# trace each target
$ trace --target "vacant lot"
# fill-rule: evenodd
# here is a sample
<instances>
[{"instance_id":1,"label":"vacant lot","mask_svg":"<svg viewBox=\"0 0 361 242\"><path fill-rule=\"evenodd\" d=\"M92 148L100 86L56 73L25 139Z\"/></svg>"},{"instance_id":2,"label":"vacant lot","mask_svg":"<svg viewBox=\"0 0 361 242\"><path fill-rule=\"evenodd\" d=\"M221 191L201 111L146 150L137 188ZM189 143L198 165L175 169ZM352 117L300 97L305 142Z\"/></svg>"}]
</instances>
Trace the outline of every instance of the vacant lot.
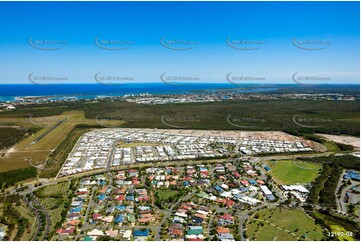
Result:
<instances>
[{"instance_id":1,"label":"vacant lot","mask_svg":"<svg viewBox=\"0 0 361 242\"><path fill-rule=\"evenodd\" d=\"M290 160L282 160L274 163L270 162L268 163L271 168L270 174L275 181L280 184L288 185L300 183L309 183L313 181L317 177L319 172L321 168L320 164Z\"/></svg>"},{"instance_id":2,"label":"vacant lot","mask_svg":"<svg viewBox=\"0 0 361 242\"><path fill-rule=\"evenodd\" d=\"M268 208L270 209L264 209L256 213L253 218L250 219L250 223L247 226L247 232L249 240L261 240L265 241L282 240L284 241L304 239L320 241L323 237L322 230L321 226L315 224L315 223L303 210L297 209Z\"/></svg>"},{"instance_id":3,"label":"vacant lot","mask_svg":"<svg viewBox=\"0 0 361 242\"><path fill-rule=\"evenodd\" d=\"M164 200L166 200L171 197L175 196L180 192L173 190L158 190L160 191L156 191L158 192L158 196L161 201Z\"/></svg>"},{"instance_id":4,"label":"vacant lot","mask_svg":"<svg viewBox=\"0 0 361 242\"><path fill-rule=\"evenodd\" d=\"M339 143L353 146L359 148L360 148L360 138L358 137L346 136L342 135L338 135L320 134L316 134L323 137L327 139L328 140Z\"/></svg>"}]
</instances>

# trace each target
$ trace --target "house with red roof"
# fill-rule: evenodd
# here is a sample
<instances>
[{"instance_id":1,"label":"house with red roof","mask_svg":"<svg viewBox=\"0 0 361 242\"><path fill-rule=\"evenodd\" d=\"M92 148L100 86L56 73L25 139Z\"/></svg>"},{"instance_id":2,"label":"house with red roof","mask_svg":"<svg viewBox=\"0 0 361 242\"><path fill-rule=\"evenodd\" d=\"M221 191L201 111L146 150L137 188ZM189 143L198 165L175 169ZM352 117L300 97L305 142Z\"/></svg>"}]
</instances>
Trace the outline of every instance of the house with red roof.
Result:
<instances>
[{"instance_id":1,"label":"house with red roof","mask_svg":"<svg viewBox=\"0 0 361 242\"><path fill-rule=\"evenodd\" d=\"M72 234L75 232L75 227L69 227L71 228L67 228L63 229L65 228L60 228L56 230L56 233L59 234L69 234L67 235Z\"/></svg>"}]
</instances>

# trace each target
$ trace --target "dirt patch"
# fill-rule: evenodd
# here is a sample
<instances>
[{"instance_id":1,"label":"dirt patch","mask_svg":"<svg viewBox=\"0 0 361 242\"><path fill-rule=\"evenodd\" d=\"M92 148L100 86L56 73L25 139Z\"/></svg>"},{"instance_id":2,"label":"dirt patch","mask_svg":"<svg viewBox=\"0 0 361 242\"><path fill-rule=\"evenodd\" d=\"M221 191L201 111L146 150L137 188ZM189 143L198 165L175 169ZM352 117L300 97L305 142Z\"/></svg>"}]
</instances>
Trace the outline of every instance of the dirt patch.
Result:
<instances>
[{"instance_id":1,"label":"dirt patch","mask_svg":"<svg viewBox=\"0 0 361 242\"><path fill-rule=\"evenodd\" d=\"M360 138L356 137L348 136L337 135L321 134L316 134L323 137L330 141L331 141L339 143L349 145L351 145L359 149L360 149Z\"/></svg>"}]
</instances>

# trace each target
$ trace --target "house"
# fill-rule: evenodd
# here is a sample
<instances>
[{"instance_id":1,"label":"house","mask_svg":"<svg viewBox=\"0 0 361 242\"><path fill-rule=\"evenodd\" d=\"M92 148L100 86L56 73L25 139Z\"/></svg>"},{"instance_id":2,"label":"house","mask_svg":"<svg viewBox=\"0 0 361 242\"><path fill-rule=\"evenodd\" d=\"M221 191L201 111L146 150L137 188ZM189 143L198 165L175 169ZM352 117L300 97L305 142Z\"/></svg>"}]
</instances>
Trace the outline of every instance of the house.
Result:
<instances>
[{"instance_id":1,"label":"house","mask_svg":"<svg viewBox=\"0 0 361 242\"><path fill-rule=\"evenodd\" d=\"M198 228L196 229L190 229L186 231L186 234L189 235L196 235L203 234L203 230L202 228ZM195 226L198 227L202 227L200 226Z\"/></svg>"},{"instance_id":2,"label":"house","mask_svg":"<svg viewBox=\"0 0 361 242\"><path fill-rule=\"evenodd\" d=\"M214 188L215 190L219 192L223 192L223 188L218 185L217 184Z\"/></svg>"},{"instance_id":3,"label":"house","mask_svg":"<svg viewBox=\"0 0 361 242\"><path fill-rule=\"evenodd\" d=\"M67 221L63 223L63 227L73 227L77 226L80 222L80 220L69 220L71 221Z\"/></svg>"},{"instance_id":4,"label":"house","mask_svg":"<svg viewBox=\"0 0 361 242\"><path fill-rule=\"evenodd\" d=\"M217 228L216 226L216 231L217 235L224 234L225 233L229 233L230 232L229 228L225 228L225 227L218 226Z\"/></svg>"},{"instance_id":5,"label":"house","mask_svg":"<svg viewBox=\"0 0 361 242\"><path fill-rule=\"evenodd\" d=\"M98 213L96 213L92 215L92 218L94 221L102 218L102 215Z\"/></svg>"},{"instance_id":6,"label":"house","mask_svg":"<svg viewBox=\"0 0 361 242\"><path fill-rule=\"evenodd\" d=\"M92 229L94 230L88 232L87 235L92 236L103 236L104 234L104 232L95 228L96 229Z\"/></svg>"},{"instance_id":7,"label":"house","mask_svg":"<svg viewBox=\"0 0 361 242\"><path fill-rule=\"evenodd\" d=\"M191 219L194 224L202 224L204 220L204 219L199 217L193 216Z\"/></svg>"},{"instance_id":8,"label":"house","mask_svg":"<svg viewBox=\"0 0 361 242\"><path fill-rule=\"evenodd\" d=\"M174 216L173 220L171 221L174 223L181 223L181 224L185 222L184 218L178 216Z\"/></svg>"},{"instance_id":9,"label":"house","mask_svg":"<svg viewBox=\"0 0 361 242\"><path fill-rule=\"evenodd\" d=\"M135 237L147 237L149 234L149 229L140 230L140 229L138 230L134 230L133 235Z\"/></svg>"},{"instance_id":10,"label":"house","mask_svg":"<svg viewBox=\"0 0 361 242\"><path fill-rule=\"evenodd\" d=\"M110 215L112 216L107 216L101 219L103 221L107 223L111 223L113 221L114 217L115 216Z\"/></svg>"},{"instance_id":11,"label":"house","mask_svg":"<svg viewBox=\"0 0 361 242\"><path fill-rule=\"evenodd\" d=\"M222 241L235 241L234 236L232 234L228 233L221 233L223 234L219 234L217 235L218 239L220 239Z\"/></svg>"},{"instance_id":12,"label":"house","mask_svg":"<svg viewBox=\"0 0 361 242\"><path fill-rule=\"evenodd\" d=\"M139 172L138 171L134 169L129 169L131 170L128 170L129 177L138 177Z\"/></svg>"},{"instance_id":13,"label":"house","mask_svg":"<svg viewBox=\"0 0 361 242\"><path fill-rule=\"evenodd\" d=\"M226 206L230 208L231 207L236 203L232 200L228 199L227 198L226 205Z\"/></svg>"},{"instance_id":14,"label":"house","mask_svg":"<svg viewBox=\"0 0 361 242\"><path fill-rule=\"evenodd\" d=\"M124 194L116 196L116 200L123 202L125 199L125 195Z\"/></svg>"},{"instance_id":15,"label":"house","mask_svg":"<svg viewBox=\"0 0 361 242\"><path fill-rule=\"evenodd\" d=\"M125 230L122 236L125 240L130 240L131 234L132 236L132 231L130 230Z\"/></svg>"},{"instance_id":16,"label":"house","mask_svg":"<svg viewBox=\"0 0 361 242\"><path fill-rule=\"evenodd\" d=\"M118 236L118 230L111 230L113 229L109 230L105 232L106 234L107 235L114 238Z\"/></svg>"},{"instance_id":17,"label":"house","mask_svg":"<svg viewBox=\"0 0 361 242\"><path fill-rule=\"evenodd\" d=\"M223 226L229 225L233 225L234 223L234 217L233 217L229 214L225 213L227 214L224 214L220 216L219 217L218 221L218 225Z\"/></svg>"},{"instance_id":18,"label":"house","mask_svg":"<svg viewBox=\"0 0 361 242\"><path fill-rule=\"evenodd\" d=\"M70 228L67 228L63 229L65 228L60 228L56 230L56 233L59 234L69 234L67 235L72 234L75 232L75 227L68 227Z\"/></svg>"},{"instance_id":19,"label":"house","mask_svg":"<svg viewBox=\"0 0 361 242\"><path fill-rule=\"evenodd\" d=\"M177 237L182 237L183 235L183 231L182 229L170 228L169 231L169 233L172 238L176 237L179 238Z\"/></svg>"},{"instance_id":20,"label":"house","mask_svg":"<svg viewBox=\"0 0 361 242\"><path fill-rule=\"evenodd\" d=\"M123 214L119 214L119 216L118 214L114 220L114 223L123 223L124 221L125 216Z\"/></svg>"},{"instance_id":21,"label":"house","mask_svg":"<svg viewBox=\"0 0 361 242\"><path fill-rule=\"evenodd\" d=\"M98 196L98 199L101 201L105 200L106 196L106 194L102 194Z\"/></svg>"}]
</instances>

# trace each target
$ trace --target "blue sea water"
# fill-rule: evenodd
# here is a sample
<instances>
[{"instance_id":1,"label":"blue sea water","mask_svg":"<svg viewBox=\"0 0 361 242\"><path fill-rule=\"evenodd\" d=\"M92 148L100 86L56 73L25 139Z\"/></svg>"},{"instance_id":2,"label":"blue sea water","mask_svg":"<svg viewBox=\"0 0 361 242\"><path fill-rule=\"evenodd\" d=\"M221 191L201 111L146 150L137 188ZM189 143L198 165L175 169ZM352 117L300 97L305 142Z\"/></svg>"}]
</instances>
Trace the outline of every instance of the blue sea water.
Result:
<instances>
[{"instance_id":1,"label":"blue sea water","mask_svg":"<svg viewBox=\"0 0 361 242\"><path fill-rule=\"evenodd\" d=\"M136 83L131 84L126 84L117 86L113 85L114 86L95 84L68 84L47 86L28 84L6 84L0 85L0 101L16 101L17 98L32 96L54 96L53 99L81 98L79 99L93 98L107 96L122 96L130 94L141 94L145 93L152 94L181 94L190 93L202 90L213 92L219 89L227 89L240 88L240 86L236 86L232 84L224 83L210 84L212 83L203 84L193 83L195 84L173 86L163 83ZM250 92L254 91L261 92L271 91L278 88L262 88L248 89L253 85L244 85L249 88L245 90L240 90L240 92Z\"/></svg>"}]
</instances>

